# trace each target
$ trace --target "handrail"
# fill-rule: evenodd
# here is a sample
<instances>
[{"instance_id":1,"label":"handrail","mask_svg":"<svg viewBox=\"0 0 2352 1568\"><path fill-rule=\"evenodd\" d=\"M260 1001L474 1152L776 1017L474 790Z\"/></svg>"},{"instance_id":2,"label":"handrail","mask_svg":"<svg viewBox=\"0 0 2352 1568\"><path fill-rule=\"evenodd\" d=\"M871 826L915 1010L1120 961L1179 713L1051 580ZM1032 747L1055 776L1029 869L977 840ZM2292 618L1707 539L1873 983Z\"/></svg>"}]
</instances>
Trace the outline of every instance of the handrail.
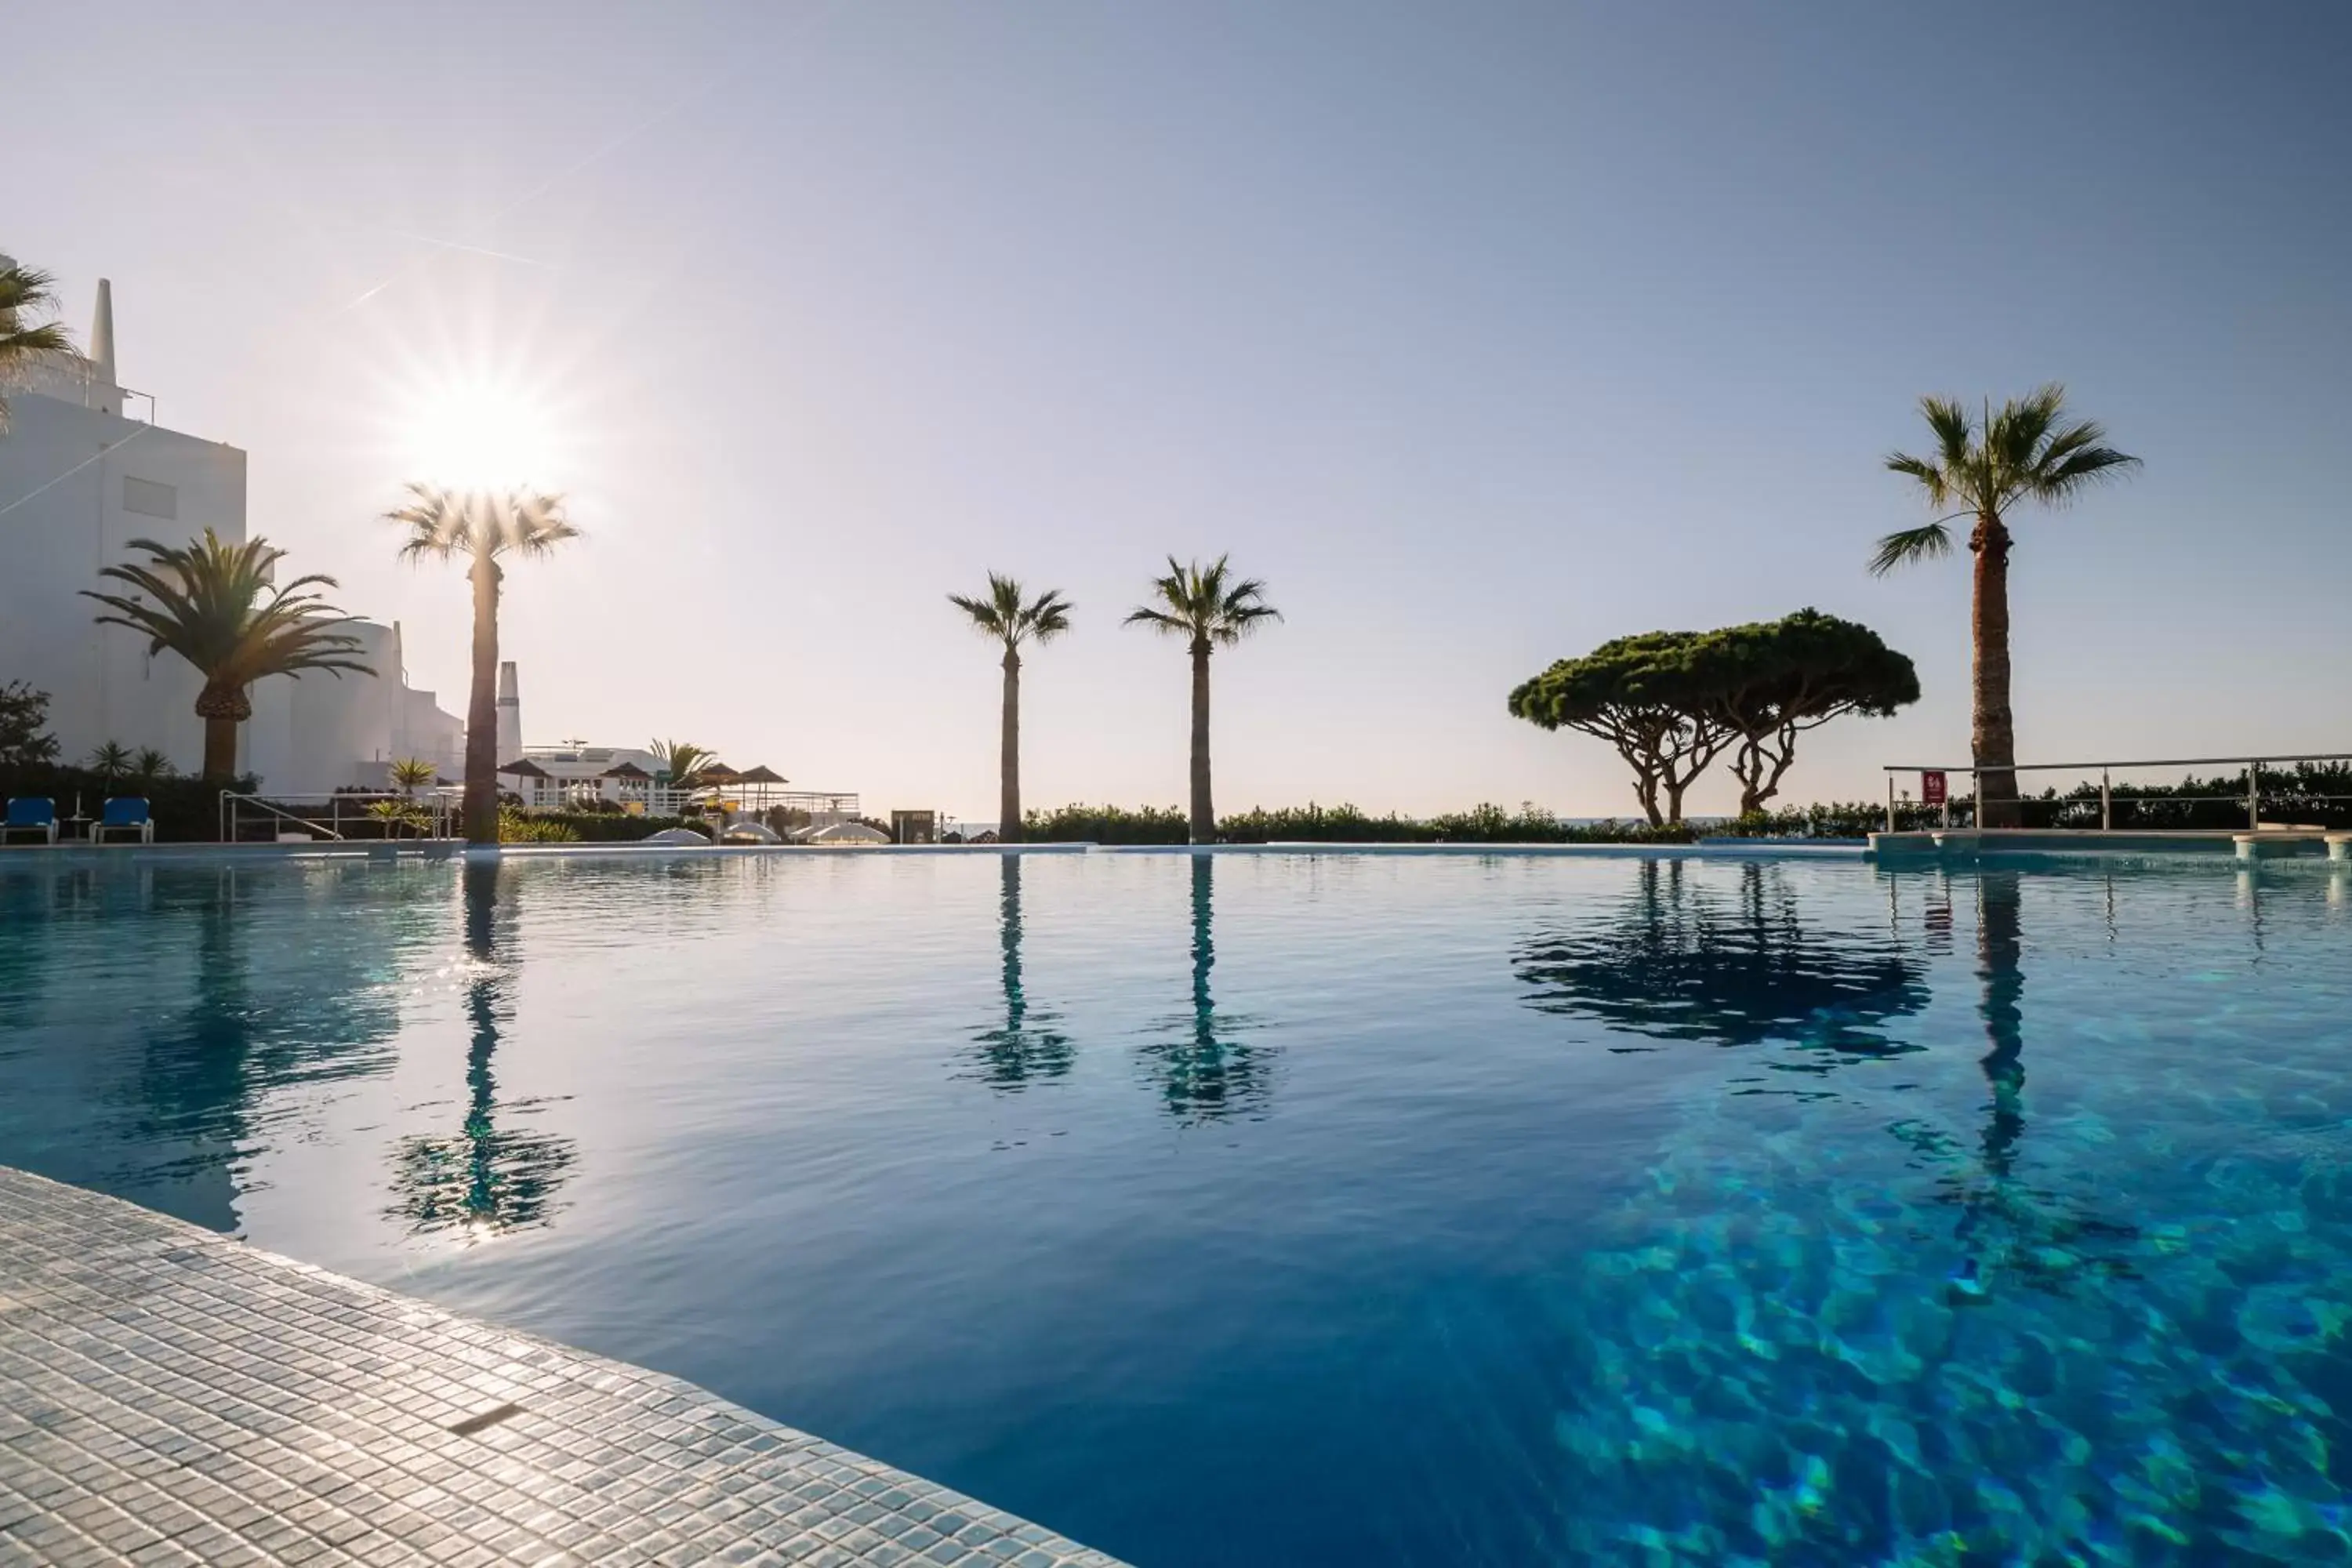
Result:
<instances>
[{"instance_id":1,"label":"handrail","mask_svg":"<svg viewBox=\"0 0 2352 1568\"><path fill-rule=\"evenodd\" d=\"M1979 766L1973 764L1885 764L1882 771L1888 773L1933 772L1979 773L2036 771L2082 771L2091 769L2204 766L2232 764L2270 764L2307 762L2352 762L2352 752L2337 753L2300 752L2280 755L2150 760L2147 761L2107 760L2074 763L2019 763Z\"/></svg>"},{"instance_id":2,"label":"handrail","mask_svg":"<svg viewBox=\"0 0 2352 1568\"><path fill-rule=\"evenodd\" d=\"M322 835L331 841L348 842L342 808L347 805L363 807L384 801L399 801L430 808L435 838L449 837L450 807L448 801L436 796L419 799L398 791L270 792L224 791L218 796L219 840L224 843L239 842L243 810L255 807L268 818L298 826L312 837ZM329 809L309 815L285 808L289 805L297 806L312 802ZM382 820L383 837L392 838L392 821Z\"/></svg>"},{"instance_id":3,"label":"handrail","mask_svg":"<svg viewBox=\"0 0 2352 1568\"><path fill-rule=\"evenodd\" d=\"M2112 760L2089 762L1930 766L1916 764L1884 764L1883 771L1887 776L1886 831L1897 831L1896 774L1909 773L1931 774L1963 773L1981 781L1988 774L2013 775L2026 772L2099 773L2100 830L2112 830L2112 772L2127 769L2242 766L2246 773L2245 803L2249 831L2261 831L2261 772L2265 765L2352 762L2352 753L2305 752L2279 755L2144 760ZM1941 803L1943 826L1950 826L1950 801L1948 794ZM2346 797L2322 796L2315 798L2329 800ZM1977 801L1979 813L1987 803Z\"/></svg>"}]
</instances>

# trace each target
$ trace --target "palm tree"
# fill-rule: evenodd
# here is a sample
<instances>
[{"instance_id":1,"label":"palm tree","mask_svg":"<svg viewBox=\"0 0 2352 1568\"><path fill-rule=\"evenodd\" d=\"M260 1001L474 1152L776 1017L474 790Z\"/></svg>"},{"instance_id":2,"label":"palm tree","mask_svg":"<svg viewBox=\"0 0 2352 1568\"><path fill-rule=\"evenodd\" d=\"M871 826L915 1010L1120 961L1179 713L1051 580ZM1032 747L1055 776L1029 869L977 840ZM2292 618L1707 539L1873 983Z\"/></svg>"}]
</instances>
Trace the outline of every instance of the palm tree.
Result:
<instances>
[{"instance_id":1,"label":"palm tree","mask_svg":"<svg viewBox=\"0 0 2352 1568\"><path fill-rule=\"evenodd\" d=\"M498 616L503 572L499 556L539 557L577 535L559 496L523 489L461 491L413 481L407 486L411 502L388 513L387 520L407 531L399 553L406 559L467 557L473 594L472 673L467 733L463 813L466 838L472 845L494 845L499 841L497 781L496 682L499 659Z\"/></svg>"},{"instance_id":2,"label":"palm tree","mask_svg":"<svg viewBox=\"0 0 2352 1568\"><path fill-rule=\"evenodd\" d=\"M1154 601L1131 611L1124 624L1140 624L1186 640L1192 661L1191 800L1190 836L1192 843L1213 843L1216 832L1211 783L1209 658L1215 647L1234 645L1266 621L1282 619L1280 612L1264 600L1265 585L1259 579L1231 579L1225 555L1204 569L1197 561L1188 567L1169 557L1170 573L1153 582Z\"/></svg>"},{"instance_id":3,"label":"palm tree","mask_svg":"<svg viewBox=\"0 0 2352 1568\"><path fill-rule=\"evenodd\" d=\"M81 591L113 612L94 617L99 624L127 626L150 637L150 654L169 650L182 655L205 679L194 710L205 721L203 776L208 782L226 780L236 773L236 727L251 717L250 686L265 677L318 669L373 675L376 671L353 657L363 645L343 628L356 622L308 588L338 586L334 578L312 573L281 585L272 583L276 564L287 553L260 538L231 546L208 528L200 539L176 547L136 538L127 547L149 555L149 563L108 565L98 574L137 590L129 595Z\"/></svg>"},{"instance_id":4,"label":"palm tree","mask_svg":"<svg viewBox=\"0 0 2352 1568\"><path fill-rule=\"evenodd\" d=\"M54 278L48 273L8 261L0 265L0 393L19 379L25 365L50 354L72 355L75 351L65 328L58 322L33 324L26 318L55 309ZM0 432L5 432L9 424L5 397L0 397Z\"/></svg>"},{"instance_id":5,"label":"palm tree","mask_svg":"<svg viewBox=\"0 0 2352 1568\"><path fill-rule=\"evenodd\" d=\"M434 763L425 759L412 757L396 760L391 764L390 773L391 782L406 796L413 797L418 790L432 785L437 780L437 768Z\"/></svg>"},{"instance_id":6,"label":"palm tree","mask_svg":"<svg viewBox=\"0 0 2352 1568\"><path fill-rule=\"evenodd\" d=\"M650 743L649 749L669 775L669 787L675 790L690 789L703 772L712 766L718 760L715 752L688 742L656 740Z\"/></svg>"},{"instance_id":7,"label":"palm tree","mask_svg":"<svg viewBox=\"0 0 2352 1568\"><path fill-rule=\"evenodd\" d=\"M1952 552L1951 521L1973 519L1969 546L1974 556L1972 752L1977 771L1979 826L2015 826L2018 816L2009 637L2008 572L2011 541L2006 513L2021 501L2062 507L2091 485L2138 466L2139 459L2105 446L2104 429L2093 421L2069 418L2063 386L2053 384L1974 420L1956 400L1927 396L1919 405L1937 445L1932 458L1892 453L1885 467L1916 479L1929 505L1944 513L1925 525L1884 536L1869 565L1874 574Z\"/></svg>"},{"instance_id":8,"label":"palm tree","mask_svg":"<svg viewBox=\"0 0 2352 1568\"><path fill-rule=\"evenodd\" d=\"M1057 590L1046 590L1033 599L1026 598L1020 582L991 572L987 596L976 598L950 594L949 601L968 615L976 631L1001 641L1003 647L999 839L1009 844L1022 841L1024 835L1019 772L1019 710L1020 646L1025 639L1043 644L1068 630L1070 605Z\"/></svg>"},{"instance_id":9,"label":"palm tree","mask_svg":"<svg viewBox=\"0 0 2352 1568\"><path fill-rule=\"evenodd\" d=\"M133 752L119 742L107 741L95 749L89 759L87 766L110 784L118 778L127 775L132 771Z\"/></svg>"}]
</instances>

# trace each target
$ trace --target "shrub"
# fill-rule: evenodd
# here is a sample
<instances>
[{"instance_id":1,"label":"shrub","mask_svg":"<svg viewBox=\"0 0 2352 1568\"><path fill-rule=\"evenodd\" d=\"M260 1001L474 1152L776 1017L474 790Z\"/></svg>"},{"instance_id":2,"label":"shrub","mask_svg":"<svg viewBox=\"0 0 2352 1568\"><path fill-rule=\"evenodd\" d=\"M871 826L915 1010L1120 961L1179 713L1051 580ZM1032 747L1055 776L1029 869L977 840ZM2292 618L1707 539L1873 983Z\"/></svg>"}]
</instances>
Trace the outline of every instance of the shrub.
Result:
<instances>
[{"instance_id":1,"label":"shrub","mask_svg":"<svg viewBox=\"0 0 2352 1568\"><path fill-rule=\"evenodd\" d=\"M510 810L502 813L502 823L510 816L562 830L561 837L509 841L621 843L639 841L660 830L682 826L707 833L706 825L676 817L566 811L541 812L526 814Z\"/></svg>"},{"instance_id":2,"label":"shrub","mask_svg":"<svg viewBox=\"0 0 2352 1568\"><path fill-rule=\"evenodd\" d=\"M1024 817L1025 836L1030 842L1087 842L1111 844L1184 845L1189 840L1187 814L1175 807L1147 807L1133 811L1116 806L1068 805L1051 812L1031 811Z\"/></svg>"},{"instance_id":3,"label":"shrub","mask_svg":"<svg viewBox=\"0 0 2352 1568\"><path fill-rule=\"evenodd\" d=\"M562 843L579 841L581 834L570 822L550 816L534 815L505 808L499 815L499 840L503 843Z\"/></svg>"},{"instance_id":4,"label":"shrub","mask_svg":"<svg viewBox=\"0 0 2352 1568\"><path fill-rule=\"evenodd\" d=\"M143 796L148 799L159 842L194 843L216 841L219 830L219 796L223 788L250 792L257 783L249 776L227 784L186 777L130 778L110 781L90 769L48 764L0 766L0 796L47 796L54 800L61 816L75 815L79 796L80 813L94 817L109 796Z\"/></svg>"},{"instance_id":5,"label":"shrub","mask_svg":"<svg viewBox=\"0 0 2352 1568\"><path fill-rule=\"evenodd\" d=\"M37 768L55 763L58 744L46 731L49 695L21 681L0 683L0 769Z\"/></svg>"}]
</instances>

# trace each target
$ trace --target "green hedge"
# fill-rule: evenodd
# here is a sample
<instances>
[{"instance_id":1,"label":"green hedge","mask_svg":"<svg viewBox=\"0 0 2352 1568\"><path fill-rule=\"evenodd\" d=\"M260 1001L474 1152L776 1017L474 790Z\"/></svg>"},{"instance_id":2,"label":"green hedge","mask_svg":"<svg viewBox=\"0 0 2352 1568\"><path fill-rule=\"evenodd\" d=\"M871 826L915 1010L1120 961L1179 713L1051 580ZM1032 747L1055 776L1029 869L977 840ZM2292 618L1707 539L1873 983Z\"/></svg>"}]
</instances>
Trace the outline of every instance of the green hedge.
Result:
<instances>
[{"instance_id":1,"label":"green hedge","mask_svg":"<svg viewBox=\"0 0 2352 1568\"><path fill-rule=\"evenodd\" d=\"M1529 804L1515 814L1491 803L1421 820L1392 814L1374 817L1349 803L1326 807L1311 803L1305 807L1255 808L1219 819L1218 837L1224 843L1311 842L1369 843L1684 843L1694 837L1685 825L1654 829L1637 822L1567 823ZM1030 842L1181 845L1189 841L1186 814L1174 807L1129 808L1075 805L1050 811L1030 811L1024 824Z\"/></svg>"},{"instance_id":2,"label":"green hedge","mask_svg":"<svg viewBox=\"0 0 2352 1568\"><path fill-rule=\"evenodd\" d=\"M187 777L172 777L143 781L106 777L85 768L35 764L0 770L0 797L47 796L53 800L61 820L74 814L76 794L79 795L81 814L95 818L108 797L146 796L159 842L215 842L219 836L219 784ZM228 787L241 791L252 790L253 779L234 780ZM10 841L20 844L33 841L20 835Z\"/></svg>"},{"instance_id":3,"label":"green hedge","mask_svg":"<svg viewBox=\"0 0 2352 1568\"><path fill-rule=\"evenodd\" d=\"M568 837L540 836L536 841L611 843L638 841L662 830L682 826L707 833L702 823L672 816L633 816L616 813L557 812L532 812L520 815L533 826L569 830Z\"/></svg>"}]
</instances>

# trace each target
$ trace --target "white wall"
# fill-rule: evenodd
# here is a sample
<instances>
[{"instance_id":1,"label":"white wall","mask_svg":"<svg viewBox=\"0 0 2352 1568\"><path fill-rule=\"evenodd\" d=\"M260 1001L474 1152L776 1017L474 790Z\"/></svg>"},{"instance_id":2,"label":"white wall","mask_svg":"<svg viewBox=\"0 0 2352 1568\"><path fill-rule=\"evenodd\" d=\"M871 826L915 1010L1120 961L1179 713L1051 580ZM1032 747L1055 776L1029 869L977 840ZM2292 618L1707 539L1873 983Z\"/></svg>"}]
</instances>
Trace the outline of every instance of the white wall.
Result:
<instances>
[{"instance_id":1,"label":"white wall","mask_svg":"<svg viewBox=\"0 0 2352 1568\"><path fill-rule=\"evenodd\" d=\"M133 559L128 542L138 537L177 545L210 529L232 544L246 541L247 454L238 449L121 417L95 404L120 402L120 391L101 384L83 386L53 374L7 395L11 427L0 437L0 682L21 679L50 694L49 721L63 762L79 763L105 741L163 750L184 772L200 767L204 728L193 710L202 680L175 653L148 658L144 637L93 620L103 609L79 590L130 591L97 575L100 566ZM396 628L362 621L352 627L376 678L317 671L256 683L253 718L241 739L239 764L278 790L303 792L385 783L391 759L416 754L461 771L463 722L405 686Z\"/></svg>"},{"instance_id":2,"label":"white wall","mask_svg":"<svg viewBox=\"0 0 2352 1568\"><path fill-rule=\"evenodd\" d=\"M133 537L179 543L210 527L232 543L245 538L247 462L245 452L31 391L9 392L10 429L0 437L0 680L23 679L51 694L50 720L64 761L78 762L104 741L160 748L184 769L201 762L202 725L192 709L202 681L173 654L147 658L144 640L129 630L95 625L100 607L78 591L109 586L97 576L99 566L124 561ZM129 510L130 502L152 507L167 496L172 518Z\"/></svg>"}]
</instances>

